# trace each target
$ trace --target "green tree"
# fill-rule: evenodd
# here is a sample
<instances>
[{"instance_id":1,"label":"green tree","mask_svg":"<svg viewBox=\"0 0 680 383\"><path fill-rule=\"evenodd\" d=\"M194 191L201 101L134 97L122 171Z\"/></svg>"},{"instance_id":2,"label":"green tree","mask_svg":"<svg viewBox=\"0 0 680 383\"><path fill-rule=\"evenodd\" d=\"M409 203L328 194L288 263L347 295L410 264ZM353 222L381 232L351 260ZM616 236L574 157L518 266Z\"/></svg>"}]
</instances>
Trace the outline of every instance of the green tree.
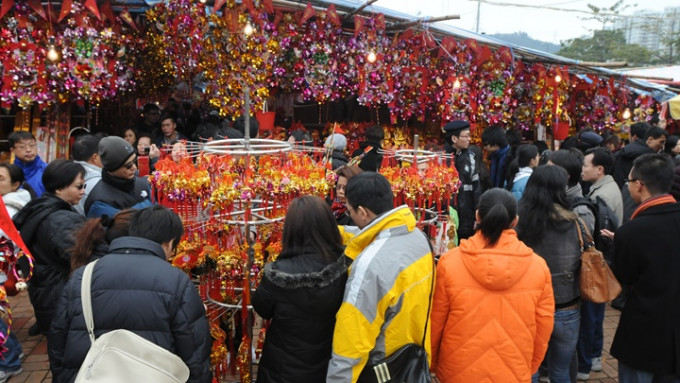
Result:
<instances>
[{"instance_id":1,"label":"green tree","mask_svg":"<svg viewBox=\"0 0 680 383\"><path fill-rule=\"evenodd\" d=\"M557 54L573 59L585 61L605 62L618 61L625 61L632 65L637 65L646 64L651 62L651 53L645 48L636 44L626 44L624 33L620 30L598 30L593 32L593 36L589 38L578 38L562 42L562 47Z\"/></svg>"},{"instance_id":2,"label":"green tree","mask_svg":"<svg viewBox=\"0 0 680 383\"><path fill-rule=\"evenodd\" d=\"M638 4L628 5L630 4L625 4L625 0L618 0L616 3L609 7L598 7L592 4L587 4L588 8L590 8L592 12L592 16L586 17L583 19L590 20L596 20L602 24L602 30L605 30L607 25L608 24L616 22L620 17L620 13L627 9L631 7L636 7Z\"/></svg>"}]
</instances>

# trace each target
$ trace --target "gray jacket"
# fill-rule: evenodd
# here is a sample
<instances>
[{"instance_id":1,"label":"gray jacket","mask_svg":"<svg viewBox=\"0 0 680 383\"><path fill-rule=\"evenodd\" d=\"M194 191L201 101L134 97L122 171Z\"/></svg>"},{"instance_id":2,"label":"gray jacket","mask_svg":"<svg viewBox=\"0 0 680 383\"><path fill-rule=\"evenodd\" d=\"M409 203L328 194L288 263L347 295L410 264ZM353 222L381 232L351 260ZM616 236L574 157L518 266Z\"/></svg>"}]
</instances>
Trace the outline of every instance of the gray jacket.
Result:
<instances>
[{"instance_id":1,"label":"gray jacket","mask_svg":"<svg viewBox=\"0 0 680 383\"><path fill-rule=\"evenodd\" d=\"M624 211L623 206L622 193L614 179L611 175L606 175L591 186L588 196L593 202L598 196L601 197L614 212L618 220L619 226L623 221L623 213Z\"/></svg>"}]
</instances>

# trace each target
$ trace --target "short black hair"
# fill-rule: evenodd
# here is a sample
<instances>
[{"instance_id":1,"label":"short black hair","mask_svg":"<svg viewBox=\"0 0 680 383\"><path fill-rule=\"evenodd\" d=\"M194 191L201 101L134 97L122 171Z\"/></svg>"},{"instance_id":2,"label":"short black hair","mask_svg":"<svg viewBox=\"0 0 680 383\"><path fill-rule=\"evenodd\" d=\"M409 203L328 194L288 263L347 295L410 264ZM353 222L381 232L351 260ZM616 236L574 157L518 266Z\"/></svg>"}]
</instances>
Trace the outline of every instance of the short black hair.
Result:
<instances>
[{"instance_id":1,"label":"short black hair","mask_svg":"<svg viewBox=\"0 0 680 383\"><path fill-rule=\"evenodd\" d=\"M376 141L380 141L384 139L384 131L382 127L378 125L374 125L369 127L365 130L364 136L365 135L366 140Z\"/></svg>"},{"instance_id":2,"label":"short black hair","mask_svg":"<svg viewBox=\"0 0 680 383\"><path fill-rule=\"evenodd\" d=\"M640 139L644 138L647 130L651 127L648 123L644 122L639 122L632 124L630 127L630 137L635 136L639 139Z\"/></svg>"},{"instance_id":3,"label":"short black hair","mask_svg":"<svg viewBox=\"0 0 680 383\"><path fill-rule=\"evenodd\" d=\"M483 145L488 145L497 146L500 148L506 147L508 145L508 141L505 129L499 126L490 126L485 129L482 133L481 138Z\"/></svg>"},{"instance_id":4,"label":"short black hair","mask_svg":"<svg viewBox=\"0 0 680 383\"><path fill-rule=\"evenodd\" d=\"M633 166L630 173L633 179L641 181L647 189L650 194L654 196L665 194L670 191L674 178L674 166L673 161L665 154L649 153L637 157L633 162Z\"/></svg>"},{"instance_id":5,"label":"short black hair","mask_svg":"<svg viewBox=\"0 0 680 383\"><path fill-rule=\"evenodd\" d=\"M674 156L673 152L672 154L672 149L676 146L677 146L678 142L680 139L680 137L679 137L675 135L668 135L667 138L666 143L664 149L664 153L666 153L672 156Z\"/></svg>"},{"instance_id":6,"label":"short black hair","mask_svg":"<svg viewBox=\"0 0 680 383\"><path fill-rule=\"evenodd\" d=\"M98 145L102 138L90 134L86 134L77 138L74 143L71 149L72 158L77 161L86 161L90 160L93 155L99 153Z\"/></svg>"},{"instance_id":7,"label":"short black hair","mask_svg":"<svg viewBox=\"0 0 680 383\"><path fill-rule=\"evenodd\" d=\"M586 151L586 155L592 154L593 156L591 161L594 166L602 166L606 175L611 175L613 170L614 164L614 160L609 150L605 148L599 147L595 147L597 148L592 148Z\"/></svg>"},{"instance_id":8,"label":"short black hair","mask_svg":"<svg viewBox=\"0 0 680 383\"><path fill-rule=\"evenodd\" d=\"M582 173L583 155L579 150L575 148L569 149L560 149L550 154L549 161L555 165L564 168L568 175L568 186L571 187L575 186L579 181Z\"/></svg>"},{"instance_id":9,"label":"short black hair","mask_svg":"<svg viewBox=\"0 0 680 383\"><path fill-rule=\"evenodd\" d=\"M161 121L161 122L167 119L171 119L173 123L177 124L177 119L174 113L166 112L165 112L161 114L159 121Z\"/></svg>"},{"instance_id":10,"label":"short black hair","mask_svg":"<svg viewBox=\"0 0 680 383\"><path fill-rule=\"evenodd\" d=\"M250 116L249 121L249 138L256 138L258 134L259 130L259 124L255 117ZM234 123L234 128L240 132L245 136L245 116L242 115L237 118Z\"/></svg>"},{"instance_id":11,"label":"short black hair","mask_svg":"<svg viewBox=\"0 0 680 383\"><path fill-rule=\"evenodd\" d=\"M143 109L143 113L146 113L153 110L160 111L160 107L157 104L153 103L148 103L144 105Z\"/></svg>"},{"instance_id":12,"label":"short black hair","mask_svg":"<svg viewBox=\"0 0 680 383\"><path fill-rule=\"evenodd\" d=\"M652 137L650 138L656 139L662 136L668 137L668 132L665 130L656 126L648 128L645 133L644 138L645 142L648 138Z\"/></svg>"},{"instance_id":13,"label":"short black hair","mask_svg":"<svg viewBox=\"0 0 680 383\"><path fill-rule=\"evenodd\" d=\"M83 166L71 160L61 159L56 159L49 163L45 169L42 177L42 181L46 191L53 193L70 185L74 182L78 175L85 176L85 170Z\"/></svg>"},{"instance_id":14,"label":"short black hair","mask_svg":"<svg viewBox=\"0 0 680 383\"><path fill-rule=\"evenodd\" d=\"M32 140L36 141L34 136L31 132L25 131L16 131L9 134L8 139L9 146L10 148L14 148L15 144L21 141L22 140Z\"/></svg>"},{"instance_id":15,"label":"short black hair","mask_svg":"<svg viewBox=\"0 0 680 383\"><path fill-rule=\"evenodd\" d=\"M385 177L378 173L367 171L358 174L349 179L345 191L346 199L350 206L355 209L362 206L377 215L380 215L394 208L393 195L391 186Z\"/></svg>"},{"instance_id":16,"label":"short black hair","mask_svg":"<svg viewBox=\"0 0 680 383\"><path fill-rule=\"evenodd\" d=\"M6 168L10 177L10 183L14 184L17 182L21 184L25 183L25 175L22 168L18 165L6 163L0 163L0 167Z\"/></svg>"},{"instance_id":17,"label":"short black hair","mask_svg":"<svg viewBox=\"0 0 680 383\"><path fill-rule=\"evenodd\" d=\"M139 210L135 212L130 222L129 236L144 238L160 244L174 240L174 247L178 245L184 232L184 229L181 220L178 215L171 210L161 205L156 205Z\"/></svg>"}]
</instances>

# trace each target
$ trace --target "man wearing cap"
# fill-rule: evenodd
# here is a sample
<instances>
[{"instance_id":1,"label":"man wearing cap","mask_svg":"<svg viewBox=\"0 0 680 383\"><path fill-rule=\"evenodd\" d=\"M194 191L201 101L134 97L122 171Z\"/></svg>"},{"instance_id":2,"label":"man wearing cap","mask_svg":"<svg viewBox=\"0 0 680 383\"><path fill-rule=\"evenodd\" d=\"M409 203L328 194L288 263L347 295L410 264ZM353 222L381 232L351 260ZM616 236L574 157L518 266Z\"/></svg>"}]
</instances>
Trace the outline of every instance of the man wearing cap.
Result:
<instances>
[{"instance_id":1,"label":"man wearing cap","mask_svg":"<svg viewBox=\"0 0 680 383\"><path fill-rule=\"evenodd\" d=\"M101 180L91 191L85 203L85 213L88 218L95 218L107 215L111 217L120 210L128 208L134 208L139 209L153 205L150 187L146 177L137 177L136 155L133 147L121 137L110 136L102 139L99 144L99 155L103 167Z\"/></svg>"},{"instance_id":2,"label":"man wearing cap","mask_svg":"<svg viewBox=\"0 0 680 383\"><path fill-rule=\"evenodd\" d=\"M475 213L478 202L481 195L481 190L479 170L479 160L473 151L468 150L471 140L470 131L470 126L468 122L460 120L455 120L448 123L444 126L445 140L445 152L454 154L455 159L454 164L459 174L459 179L461 183L458 194L453 199L451 204L457 211L459 218L459 226L457 231L459 239L468 238L474 234Z\"/></svg>"}]
</instances>

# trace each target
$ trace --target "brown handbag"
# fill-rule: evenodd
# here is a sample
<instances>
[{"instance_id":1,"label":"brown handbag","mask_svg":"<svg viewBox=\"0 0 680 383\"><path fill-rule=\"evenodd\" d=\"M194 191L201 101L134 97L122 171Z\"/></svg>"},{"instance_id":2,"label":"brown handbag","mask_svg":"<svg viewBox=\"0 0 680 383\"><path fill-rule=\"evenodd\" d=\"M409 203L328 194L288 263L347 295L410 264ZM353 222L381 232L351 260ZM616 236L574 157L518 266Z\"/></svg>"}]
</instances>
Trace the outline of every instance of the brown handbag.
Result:
<instances>
[{"instance_id":1,"label":"brown handbag","mask_svg":"<svg viewBox=\"0 0 680 383\"><path fill-rule=\"evenodd\" d=\"M577 229L582 253L581 254L580 287L582 298L595 303L604 303L612 300L618 296L622 289L620 285L603 256L602 252L596 249L592 237L579 217L577 220Z\"/></svg>"}]
</instances>

